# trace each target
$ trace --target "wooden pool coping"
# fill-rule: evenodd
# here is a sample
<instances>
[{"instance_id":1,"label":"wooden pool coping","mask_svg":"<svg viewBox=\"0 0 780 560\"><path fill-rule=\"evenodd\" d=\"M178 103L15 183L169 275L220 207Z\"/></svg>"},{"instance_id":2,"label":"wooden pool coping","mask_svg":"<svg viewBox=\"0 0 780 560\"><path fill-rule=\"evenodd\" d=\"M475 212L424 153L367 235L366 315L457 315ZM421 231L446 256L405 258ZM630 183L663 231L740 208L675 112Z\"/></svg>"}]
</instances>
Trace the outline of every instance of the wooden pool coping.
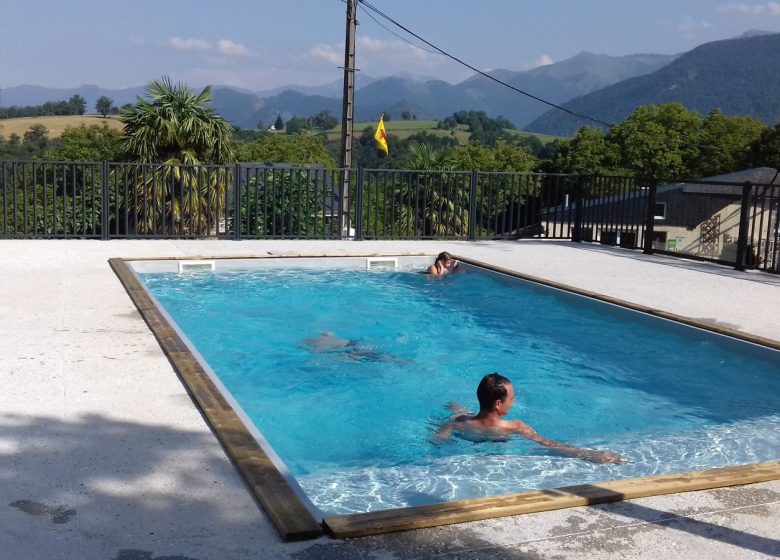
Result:
<instances>
[{"instance_id":1,"label":"wooden pool coping","mask_svg":"<svg viewBox=\"0 0 780 560\"><path fill-rule=\"evenodd\" d=\"M491 497L478 498L373 512L325 517L320 525L250 432L162 312L158 309L127 263L131 261L320 258L392 256L435 256L417 253L401 254L371 254L358 255L284 255L196 257L111 258L109 263L163 350L191 397L283 539L289 541L317 538L325 532L336 538L358 537L586 505L598 504L636 498L763 482L780 479L780 461L619 480ZM780 342L584 290L462 257L455 257L463 262L481 268L685 324L767 347L780 350Z\"/></svg>"}]
</instances>

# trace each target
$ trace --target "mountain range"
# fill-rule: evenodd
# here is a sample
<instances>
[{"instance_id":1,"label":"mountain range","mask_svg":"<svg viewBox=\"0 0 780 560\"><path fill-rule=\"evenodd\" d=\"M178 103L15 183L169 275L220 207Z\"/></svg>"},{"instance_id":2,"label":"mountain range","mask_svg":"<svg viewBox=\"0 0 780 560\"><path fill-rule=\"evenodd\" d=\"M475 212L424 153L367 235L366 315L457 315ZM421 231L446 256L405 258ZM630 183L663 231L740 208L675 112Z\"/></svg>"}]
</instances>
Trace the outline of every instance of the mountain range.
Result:
<instances>
[{"instance_id":1,"label":"mountain range","mask_svg":"<svg viewBox=\"0 0 780 560\"><path fill-rule=\"evenodd\" d=\"M621 122L639 105L673 102L680 102L690 109L705 115L717 107L727 114L751 116L770 124L780 121L780 34L762 34L753 32L736 39L713 42L699 46L652 73L627 79L567 101L563 106L571 111L607 122ZM526 130L557 135L570 135L589 122L557 110L550 110L526 126Z\"/></svg>"},{"instance_id":2,"label":"mountain range","mask_svg":"<svg viewBox=\"0 0 780 560\"><path fill-rule=\"evenodd\" d=\"M640 104L678 101L704 114L717 107L726 113L753 115L770 124L780 116L780 96L776 95L780 81L780 34L752 31L736 39L707 43L681 55L637 54L615 57L583 51L571 58L527 71L493 70L488 75L535 96L607 122L619 122ZM458 84L406 74L377 78L357 74L354 117L359 121L375 121L383 111L396 119L406 110L421 119L440 119L460 110L481 110L492 116L502 115L521 128L547 134L566 135L573 133L584 122L507 88L478 73ZM294 116L309 116L325 110L340 118L343 83L337 81L321 86L289 86L258 92L223 86L214 86L213 109L232 123L245 128L270 125L280 114L286 120ZM143 87L109 90L91 84L75 88L47 88L36 86L7 87L0 91L0 105L38 105L47 101L66 100L75 93L84 97L90 110L99 96L106 95L117 105L134 102L143 92Z\"/></svg>"}]
</instances>

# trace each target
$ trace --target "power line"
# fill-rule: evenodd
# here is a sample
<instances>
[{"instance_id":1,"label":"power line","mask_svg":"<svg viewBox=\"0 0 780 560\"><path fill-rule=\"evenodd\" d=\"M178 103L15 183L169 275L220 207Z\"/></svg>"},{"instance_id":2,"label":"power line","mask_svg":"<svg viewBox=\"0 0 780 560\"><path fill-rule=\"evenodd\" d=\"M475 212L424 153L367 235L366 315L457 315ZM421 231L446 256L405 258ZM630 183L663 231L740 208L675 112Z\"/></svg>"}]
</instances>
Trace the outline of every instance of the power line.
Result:
<instances>
[{"instance_id":1,"label":"power line","mask_svg":"<svg viewBox=\"0 0 780 560\"><path fill-rule=\"evenodd\" d=\"M358 2L381 17L432 48L435 49L436 53L441 54L485 77L518 93L557 109L575 117L591 121L609 128L611 125L599 119L583 114L576 112L544 99L522 90L482 71L472 65L449 53L410 30L374 6L366 0L358 0Z\"/></svg>"},{"instance_id":2,"label":"power line","mask_svg":"<svg viewBox=\"0 0 780 560\"><path fill-rule=\"evenodd\" d=\"M427 52L431 52L445 56L487 78L516 92L545 104L575 117L591 121L611 129L611 124L601 120L566 108L517 88L482 71L449 53L410 30L374 6L366 0L358 0L358 4L362 4L367 8L420 41L436 50L430 51L414 44L388 29L374 18L369 12L365 12L372 19L389 32L410 44ZM703 144L693 143L689 145L702 149L711 149L723 151L725 147L708 144ZM749 151L748 146L741 151Z\"/></svg>"},{"instance_id":3,"label":"power line","mask_svg":"<svg viewBox=\"0 0 780 560\"><path fill-rule=\"evenodd\" d=\"M406 38L399 34L395 32L383 24L375 17L368 11L363 12L370 17L375 23L384 29L389 33L395 36L401 40L414 47L421 50L434 54L440 54L439 52L434 50L426 49L410 41Z\"/></svg>"}]
</instances>

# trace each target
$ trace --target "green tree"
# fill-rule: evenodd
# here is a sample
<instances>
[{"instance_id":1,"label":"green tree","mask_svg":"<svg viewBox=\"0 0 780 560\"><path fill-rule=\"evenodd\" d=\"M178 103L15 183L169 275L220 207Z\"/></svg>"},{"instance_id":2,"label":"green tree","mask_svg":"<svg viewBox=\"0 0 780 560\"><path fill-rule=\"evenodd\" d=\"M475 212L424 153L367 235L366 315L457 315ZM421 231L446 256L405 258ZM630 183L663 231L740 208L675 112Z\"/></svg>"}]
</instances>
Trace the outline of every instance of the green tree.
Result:
<instances>
[{"instance_id":1,"label":"green tree","mask_svg":"<svg viewBox=\"0 0 780 560\"><path fill-rule=\"evenodd\" d=\"M274 126L275 130L280 131L284 130L284 122L281 116L282 115L278 115L275 122Z\"/></svg>"},{"instance_id":2,"label":"green tree","mask_svg":"<svg viewBox=\"0 0 780 560\"><path fill-rule=\"evenodd\" d=\"M148 83L145 91L151 102L138 98L137 103L122 111L120 119L124 125L124 146L128 153L138 161L183 164L216 163L227 163L235 160L231 142L233 128L208 106L214 96L210 85L198 93L194 93L184 84L173 84L168 77Z\"/></svg>"},{"instance_id":3,"label":"green tree","mask_svg":"<svg viewBox=\"0 0 780 560\"><path fill-rule=\"evenodd\" d=\"M95 125L81 125L77 127L67 126L61 135L59 146L47 151L46 155L47 159L63 161L81 161L92 162L105 160L110 161L118 161L124 158L124 152L122 148L122 136L120 132L110 128L106 125L101 126Z\"/></svg>"},{"instance_id":4,"label":"green tree","mask_svg":"<svg viewBox=\"0 0 780 560\"><path fill-rule=\"evenodd\" d=\"M401 115L402 120L411 120L412 116L411 112L407 111L403 111Z\"/></svg>"},{"instance_id":5,"label":"green tree","mask_svg":"<svg viewBox=\"0 0 780 560\"><path fill-rule=\"evenodd\" d=\"M490 235L503 234L525 225L518 222L521 212L510 212L509 208L521 206L532 196L538 196L541 186L536 176L529 176L519 179L516 174L531 172L537 165L537 159L530 154L525 146L519 143L509 143L504 140L497 140L495 147L482 146L473 143L453 148L451 157L455 169L466 171L478 171L476 210L475 221L479 235ZM514 222L510 220L510 215L514 217Z\"/></svg>"},{"instance_id":6,"label":"green tree","mask_svg":"<svg viewBox=\"0 0 780 560\"><path fill-rule=\"evenodd\" d=\"M197 94L193 92L184 84L173 84L168 77L150 82L146 87L146 94L151 101L139 98L136 104L123 111L120 118L124 125L123 147L134 160L146 163L156 162L170 164L152 173L142 175L136 180L139 193L160 215L152 215L140 226L143 231L152 230L162 219L172 231L199 233L206 227L212 231L222 208L226 186L231 179L229 172L223 168L216 171L199 167L204 163L223 164L236 161L232 143L232 127L209 107L213 95L210 85ZM211 217L211 223L206 223L207 216Z\"/></svg>"},{"instance_id":7,"label":"green tree","mask_svg":"<svg viewBox=\"0 0 780 560\"><path fill-rule=\"evenodd\" d=\"M507 134L506 130L516 129L514 125L504 117L499 116L494 119L487 116L484 111L459 111L441 121L437 124L437 128L454 130L458 125L466 125L471 134L468 141L481 144L488 146L494 146L499 139L510 140L511 136Z\"/></svg>"},{"instance_id":8,"label":"green tree","mask_svg":"<svg viewBox=\"0 0 780 560\"><path fill-rule=\"evenodd\" d=\"M451 157L454 169L465 171L504 172L511 172L520 173L532 171L537 165L537 159L530 154L525 146L499 139L493 148L472 143L464 146L457 146L452 149Z\"/></svg>"},{"instance_id":9,"label":"green tree","mask_svg":"<svg viewBox=\"0 0 780 560\"><path fill-rule=\"evenodd\" d=\"M745 158L745 163L752 167L772 167L776 169L780 169L780 123L774 126L764 128L759 137L751 143Z\"/></svg>"},{"instance_id":10,"label":"green tree","mask_svg":"<svg viewBox=\"0 0 780 560\"><path fill-rule=\"evenodd\" d=\"M110 113L113 106L113 100L106 96L102 96L97 99L95 107L97 112L105 118Z\"/></svg>"},{"instance_id":11,"label":"green tree","mask_svg":"<svg viewBox=\"0 0 780 560\"><path fill-rule=\"evenodd\" d=\"M545 171L559 173L582 174L607 174L611 172L618 155L614 145L609 140L606 134L599 129L587 127L583 127L570 139L563 140L559 139L554 141L553 146L554 154L543 166Z\"/></svg>"},{"instance_id":12,"label":"green tree","mask_svg":"<svg viewBox=\"0 0 780 560\"><path fill-rule=\"evenodd\" d=\"M307 119L302 117L292 117L286 124L284 128L287 134L294 135L309 129L309 123Z\"/></svg>"},{"instance_id":13,"label":"green tree","mask_svg":"<svg viewBox=\"0 0 780 560\"><path fill-rule=\"evenodd\" d=\"M423 142L410 144L404 164L405 169L416 171L398 184L393 199L401 201L411 201L411 205L395 204L393 220L403 229L413 229L423 236L456 236L461 237L467 235L468 219L467 197L470 185L461 174L451 173L454 168L452 149Z\"/></svg>"},{"instance_id":14,"label":"green tree","mask_svg":"<svg viewBox=\"0 0 780 560\"><path fill-rule=\"evenodd\" d=\"M703 121L697 113L687 110L680 102L659 105L649 105L640 107L630 114L622 124L613 126L610 132L610 140L617 145L621 164L632 171L641 182L645 182L654 176L663 179L678 179L693 178L691 165L699 154L697 142Z\"/></svg>"},{"instance_id":15,"label":"green tree","mask_svg":"<svg viewBox=\"0 0 780 560\"><path fill-rule=\"evenodd\" d=\"M22 144L29 153L37 155L47 148L49 143L48 130L43 124L35 124L23 134Z\"/></svg>"},{"instance_id":16,"label":"green tree","mask_svg":"<svg viewBox=\"0 0 780 560\"><path fill-rule=\"evenodd\" d=\"M0 134L0 160L24 159L24 158L29 157L29 154L21 144L21 137L15 133L11 133L7 140Z\"/></svg>"},{"instance_id":17,"label":"green tree","mask_svg":"<svg viewBox=\"0 0 780 560\"><path fill-rule=\"evenodd\" d=\"M417 142L409 145L407 155L402 168L409 170L420 170L424 171L435 170L441 170L445 171L454 169L454 165L452 154L452 150L441 146L436 146L427 142Z\"/></svg>"},{"instance_id":18,"label":"green tree","mask_svg":"<svg viewBox=\"0 0 780 560\"><path fill-rule=\"evenodd\" d=\"M84 115L86 111L87 106L87 102L81 95L75 94L70 98L68 102L73 108L77 115Z\"/></svg>"},{"instance_id":19,"label":"green tree","mask_svg":"<svg viewBox=\"0 0 780 560\"><path fill-rule=\"evenodd\" d=\"M697 141L699 152L691 163L690 175L694 177L707 177L736 171L741 168L750 145L759 138L764 127L760 121L749 117L724 115L720 110L714 110L704 118L701 131L698 136Z\"/></svg>"},{"instance_id":20,"label":"green tree","mask_svg":"<svg viewBox=\"0 0 780 560\"><path fill-rule=\"evenodd\" d=\"M239 161L273 163L308 164L317 164L329 167L334 167L334 160L320 137L314 136L304 133L293 135L278 135L274 134L262 136L250 143L236 147Z\"/></svg>"},{"instance_id":21,"label":"green tree","mask_svg":"<svg viewBox=\"0 0 780 560\"><path fill-rule=\"evenodd\" d=\"M262 169L250 170L242 186L243 191L239 222L242 234L264 236L269 235L291 237L321 236L329 234L338 235L339 227L338 219L324 202L338 199L340 184L337 176L325 167L333 167L334 163L321 138L304 132L296 135L266 135L238 148L239 160L266 163ZM301 165L292 168L276 165L282 163ZM227 211L232 215L232 208Z\"/></svg>"},{"instance_id":22,"label":"green tree","mask_svg":"<svg viewBox=\"0 0 780 560\"><path fill-rule=\"evenodd\" d=\"M320 129L327 130L331 129L337 126L339 121L328 111L322 111L309 119L309 123L311 127Z\"/></svg>"}]
</instances>

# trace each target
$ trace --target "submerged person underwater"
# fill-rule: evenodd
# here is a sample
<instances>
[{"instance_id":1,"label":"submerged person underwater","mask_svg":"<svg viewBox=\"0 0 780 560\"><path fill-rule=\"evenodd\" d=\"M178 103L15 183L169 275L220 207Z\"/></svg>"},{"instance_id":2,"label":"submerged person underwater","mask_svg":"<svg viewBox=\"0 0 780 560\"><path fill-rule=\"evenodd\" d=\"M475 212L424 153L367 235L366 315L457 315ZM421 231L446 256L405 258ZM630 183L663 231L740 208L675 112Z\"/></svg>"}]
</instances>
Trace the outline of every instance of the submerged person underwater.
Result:
<instances>
[{"instance_id":1,"label":"submerged person underwater","mask_svg":"<svg viewBox=\"0 0 780 560\"><path fill-rule=\"evenodd\" d=\"M317 353L322 353L337 354L341 357L354 361L365 362L389 362L404 363L405 361L395 356L361 345L360 341L344 339L334 335L332 332L322 332L319 337L304 340L303 344L310 352Z\"/></svg>"},{"instance_id":2,"label":"submerged person underwater","mask_svg":"<svg viewBox=\"0 0 780 560\"><path fill-rule=\"evenodd\" d=\"M540 435L531 427L519 420L504 420L515 400L514 386L506 377L494 372L483 377L477 389L480 410L476 415L472 415L465 409L453 402L448 405L454 412L453 417L439 428L435 437L437 441L445 441L455 432L467 439L474 441L503 441L514 435L518 435L544 446L561 455L582 459L595 463L622 463L624 458L615 453L579 448L560 443Z\"/></svg>"}]
</instances>

